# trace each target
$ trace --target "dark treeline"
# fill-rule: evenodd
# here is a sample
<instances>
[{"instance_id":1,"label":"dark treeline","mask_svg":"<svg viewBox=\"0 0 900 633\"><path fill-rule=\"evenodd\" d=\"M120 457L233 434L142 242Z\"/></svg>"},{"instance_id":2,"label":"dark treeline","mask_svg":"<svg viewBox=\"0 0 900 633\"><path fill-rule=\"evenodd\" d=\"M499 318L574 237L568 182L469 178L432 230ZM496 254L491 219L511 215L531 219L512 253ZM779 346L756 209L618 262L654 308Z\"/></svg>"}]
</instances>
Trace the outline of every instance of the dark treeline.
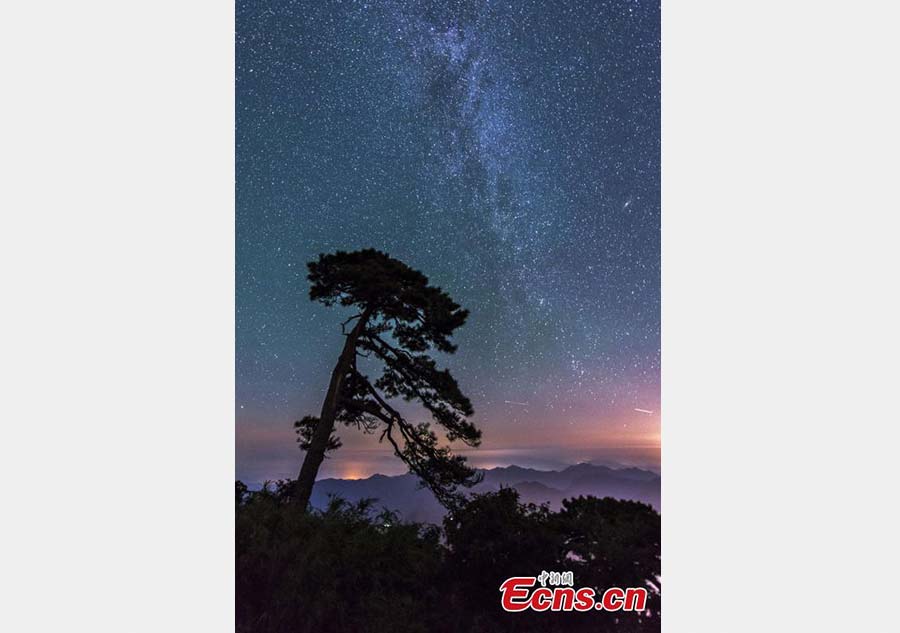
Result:
<instances>
[{"instance_id":1,"label":"dark treeline","mask_svg":"<svg viewBox=\"0 0 900 633\"><path fill-rule=\"evenodd\" d=\"M514 488L472 497L448 515L441 527L403 522L390 511L378 511L371 500L353 504L334 498L326 510L309 512L291 501L291 485L286 481L252 494L238 481L236 492L236 613L238 633L293 632L496 632L659 631L660 515L647 504L606 498L582 497L566 500L558 513L537 505L521 504ZM643 614L594 611L581 613L543 612L506 613L501 608L499 586L509 576L537 576L542 571L574 571L575 587L640 587L652 582L648 610Z\"/></svg>"}]
</instances>

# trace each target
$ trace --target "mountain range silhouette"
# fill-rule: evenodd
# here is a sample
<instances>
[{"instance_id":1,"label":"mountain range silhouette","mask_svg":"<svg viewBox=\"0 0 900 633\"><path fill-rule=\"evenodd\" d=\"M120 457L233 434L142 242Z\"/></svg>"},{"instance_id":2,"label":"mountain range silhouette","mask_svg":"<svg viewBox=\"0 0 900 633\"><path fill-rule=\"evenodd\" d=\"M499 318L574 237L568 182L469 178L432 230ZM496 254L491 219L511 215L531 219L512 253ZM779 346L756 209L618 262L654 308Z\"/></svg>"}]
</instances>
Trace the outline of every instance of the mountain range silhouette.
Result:
<instances>
[{"instance_id":1,"label":"mountain range silhouette","mask_svg":"<svg viewBox=\"0 0 900 633\"><path fill-rule=\"evenodd\" d=\"M549 503L552 509L558 509L563 499L581 496L610 497L640 501L652 505L658 512L660 508L660 477L657 473L633 467L615 468L587 463L580 463L558 471L547 471L521 467L515 465L482 470L485 479L469 490L474 493L494 492L502 487L513 487L520 493L520 501L538 504ZM311 499L312 506L322 509L327 505L330 496L338 496L351 502L366 498L375 499L374 507L392 510L408 521L439 524L446 511L428 490L421 488L416 477L410 474L391 476L377 474L365 479L321 479L316 482Z\"/></svg>"}]
</instances>

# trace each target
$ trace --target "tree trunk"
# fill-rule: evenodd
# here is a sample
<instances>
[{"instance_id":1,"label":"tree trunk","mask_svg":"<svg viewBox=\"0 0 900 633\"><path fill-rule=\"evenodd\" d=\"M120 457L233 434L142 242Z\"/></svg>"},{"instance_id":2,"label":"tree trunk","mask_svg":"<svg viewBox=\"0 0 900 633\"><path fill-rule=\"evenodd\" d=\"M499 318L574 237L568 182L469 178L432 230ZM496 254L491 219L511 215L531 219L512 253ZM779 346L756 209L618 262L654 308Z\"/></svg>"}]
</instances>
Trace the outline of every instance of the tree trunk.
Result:
<instances>
[{"instance_id":1,"label":"tree trunk","mask_svg":"<svg viewBox=\"0 0 900 633\"><path fill-rule=\"evenodd\" d=\"M332 373L328 391L324 400L319 421L314 432L295 485L294 499L304 510L309 502L317 473L324 458L328 442L334 427L334 423L346 376L352 367L356 351L356 343L367 322L370 313L366 311L361 317L346 339L342 352Z\"/></svg>"}]
</instances>

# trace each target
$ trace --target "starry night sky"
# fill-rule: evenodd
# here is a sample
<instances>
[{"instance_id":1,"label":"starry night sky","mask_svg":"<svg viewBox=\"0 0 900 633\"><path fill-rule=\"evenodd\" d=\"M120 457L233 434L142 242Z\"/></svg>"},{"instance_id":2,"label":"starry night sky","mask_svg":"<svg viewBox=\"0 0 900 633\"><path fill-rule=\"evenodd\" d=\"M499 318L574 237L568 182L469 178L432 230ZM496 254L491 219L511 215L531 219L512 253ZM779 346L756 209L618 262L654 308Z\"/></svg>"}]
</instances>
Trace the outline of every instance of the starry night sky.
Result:
<instances>
[{"instance_id":1,"label":"starry night sky","mask_svg":"<svg viewBox=\"0 0 900 633\"><path fill-rule=\"evenodd\" d=\"M349 313L309 302L305 263L320 253L374 246L424 272L472 313L455 338L460 352L438 360L451 368L476 409L475 421L484 431L483 449L467 453L478 467L502 464L548 467L590 459L658 467L660 334L660 19L658 2L570 0L563 2L261 1L237 2L236 69L236 475L247 482L296 476L302 456L294 441L293 421L318 410L342 342L339 324ZM341 428L344 447L323 465L320 477L403 473L403 465L371 436Z\"/></svg>"}]
</instances>

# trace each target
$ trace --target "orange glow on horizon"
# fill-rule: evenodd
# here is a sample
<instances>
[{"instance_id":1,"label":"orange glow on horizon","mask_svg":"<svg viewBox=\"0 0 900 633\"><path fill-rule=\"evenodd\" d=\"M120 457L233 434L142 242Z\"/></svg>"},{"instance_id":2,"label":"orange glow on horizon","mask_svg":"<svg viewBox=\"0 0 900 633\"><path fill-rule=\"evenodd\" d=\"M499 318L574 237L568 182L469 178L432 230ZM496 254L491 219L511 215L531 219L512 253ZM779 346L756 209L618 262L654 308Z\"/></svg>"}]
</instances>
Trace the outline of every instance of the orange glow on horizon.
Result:
<instances>
[{"instance_id":1,"label":"orange glow on horizon","mask_svg":"<svg viewBox=\"0 0 900 633\"><path fill-rule=\"evenodd\" d=\"M341 472L337 477L342 479L355 480L368 478L371 474L371 465L367 465L359 462L349 462L347 463L341 464Z\"/></svg>"}]
</instances>

